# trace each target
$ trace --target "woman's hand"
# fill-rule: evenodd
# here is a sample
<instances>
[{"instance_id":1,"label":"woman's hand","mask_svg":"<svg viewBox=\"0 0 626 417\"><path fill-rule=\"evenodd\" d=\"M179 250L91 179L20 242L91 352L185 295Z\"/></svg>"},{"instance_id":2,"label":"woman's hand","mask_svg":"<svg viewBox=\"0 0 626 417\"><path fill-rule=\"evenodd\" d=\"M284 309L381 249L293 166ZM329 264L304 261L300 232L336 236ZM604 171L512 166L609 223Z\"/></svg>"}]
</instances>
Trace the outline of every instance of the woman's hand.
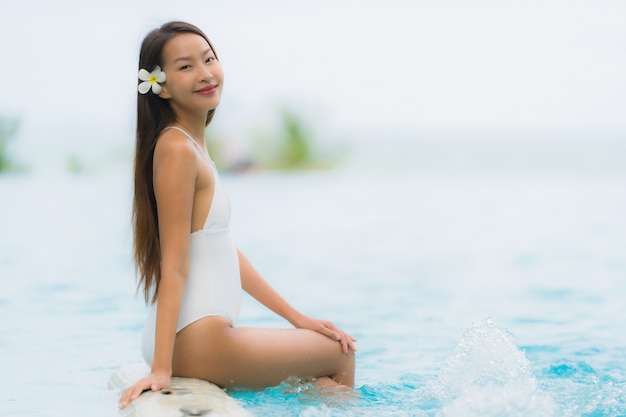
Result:
<instances>
[{"instance_id":1,"label":"woman's hand","mask_svg":"<svg viewBox=\"0 0 626 417\"><path fill-rule=\"evenodd\" d=\"M303 315L292 323L296 328L300 328L312 330L320 333L340 343L344 353L348 353L349 350L356 352L356 348L354 344L358 340L337 327L330 321L317 319Z\"/></svg>"},{"instance_id":2,"label":"woman's hand","mask_svg":"<svg viewBox=\"0 0 626 417\"><path fill-rule=\"evenodd\" d=\"M150 390L155 391L159 391L160 389L169 387L171 382L171 375L166 372L154 372L149 376L141 379L133 385L125 389L120 399L119 406L120 408L124 408L133 400L145 391Z\"/></svg>"}]
</instances>

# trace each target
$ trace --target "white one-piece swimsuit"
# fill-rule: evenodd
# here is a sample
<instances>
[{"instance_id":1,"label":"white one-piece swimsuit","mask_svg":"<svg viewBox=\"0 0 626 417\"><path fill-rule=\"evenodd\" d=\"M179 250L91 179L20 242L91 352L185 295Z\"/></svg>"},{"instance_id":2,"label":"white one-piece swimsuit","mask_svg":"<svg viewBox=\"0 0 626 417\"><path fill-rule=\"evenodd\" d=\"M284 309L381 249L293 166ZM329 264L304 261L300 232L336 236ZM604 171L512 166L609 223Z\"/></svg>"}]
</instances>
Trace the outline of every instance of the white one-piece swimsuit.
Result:
<instances>
[{"instance_id":1,"label":"white one-piece swimsuit","mask_svg":"<svg viewBox=\"0 0 626 417\"><path fill-rule=\"evenodd\" d=\"M222 316L230 320L234 327L238 318L241 306L242 290L237 250L230 232L230 202L222 186L215 166L206 153L202 151L192 137L186 132L176 127L168 127L180 131L188 137L209 162L214 175L214 193L209 212L203 228L190 234L189 261L189 272L184 290L176 332L199 319L210 316ZM142 339L142 351L144 359L150 366L153 361L154 353L157 301L150 306L145 323Z\"/></svg>"}]
</instances>

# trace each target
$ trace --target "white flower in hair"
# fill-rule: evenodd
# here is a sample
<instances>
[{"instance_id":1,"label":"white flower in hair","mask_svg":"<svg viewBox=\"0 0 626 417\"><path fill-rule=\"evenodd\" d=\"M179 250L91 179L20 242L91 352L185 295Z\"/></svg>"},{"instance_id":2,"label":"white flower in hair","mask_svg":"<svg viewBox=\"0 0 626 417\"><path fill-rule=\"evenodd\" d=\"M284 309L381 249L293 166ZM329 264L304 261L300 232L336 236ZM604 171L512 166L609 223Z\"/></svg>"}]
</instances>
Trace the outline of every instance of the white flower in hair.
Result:
<instances>
[{"instance_id":1,"label":"white flower in hair","mask_svg":"<svg viewBox=\"0 0 626 417\"><path fill-rule=\"evenodd\" d=\"M140 69L138 76L141 81L144 81L138 85L138 90L140 94L145 94L151 89L154 94L158 94L161 92L162 88L160 84L166 81L166 76L158 64L153 71L149 73L146 69Z\"/></svg>"}]
</instances>

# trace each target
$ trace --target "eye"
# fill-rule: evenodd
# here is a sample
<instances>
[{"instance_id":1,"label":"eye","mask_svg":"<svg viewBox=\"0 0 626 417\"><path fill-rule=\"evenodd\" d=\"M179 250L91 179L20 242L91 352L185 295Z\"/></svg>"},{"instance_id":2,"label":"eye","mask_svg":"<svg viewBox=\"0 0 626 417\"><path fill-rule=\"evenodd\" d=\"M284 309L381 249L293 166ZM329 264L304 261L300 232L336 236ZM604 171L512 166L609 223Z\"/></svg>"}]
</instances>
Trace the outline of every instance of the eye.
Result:
<instances>
[{"instance_id":1,"label":"eye","mask_svg":"<svg viewBox=\"0 0 626 417\"><path fill-rule=\"evenodd\" d=\"M205 62L205 63L209 63L215 60L217 58L213 57L208 57Z\"/></svg>"},{"instance_id":2,"label":"eye","mask_svg":"<svg viewBox=\"0 0 626 417\"><path fill-rule=\"evenodd\" d=\"M192 67L189 65L184 65L182 66L178 69L183 70L184 70Z\"/></svg>"}]
</instances>

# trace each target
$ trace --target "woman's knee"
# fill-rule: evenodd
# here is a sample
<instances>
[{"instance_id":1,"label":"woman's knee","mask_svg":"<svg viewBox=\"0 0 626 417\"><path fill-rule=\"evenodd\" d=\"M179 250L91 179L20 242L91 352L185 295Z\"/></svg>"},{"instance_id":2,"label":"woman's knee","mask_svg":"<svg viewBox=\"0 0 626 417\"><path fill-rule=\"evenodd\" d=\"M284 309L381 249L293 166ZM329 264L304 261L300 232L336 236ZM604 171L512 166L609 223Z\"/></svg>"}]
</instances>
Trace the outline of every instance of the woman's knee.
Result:
<instances>
[{"instance_id":1,"label":"woman's knee","mask_svg":"<svg viewBox=\"0 0 626 417\"><path fill-rule=\"evenodd\" d=\"M339 369L335 375L333 375L333 379L337 382L341 384L346 385L351 387L354 386L355 372L355 355L353 351L349 351L348 353L342 353Z\"/></svg>"}]
</instances>

